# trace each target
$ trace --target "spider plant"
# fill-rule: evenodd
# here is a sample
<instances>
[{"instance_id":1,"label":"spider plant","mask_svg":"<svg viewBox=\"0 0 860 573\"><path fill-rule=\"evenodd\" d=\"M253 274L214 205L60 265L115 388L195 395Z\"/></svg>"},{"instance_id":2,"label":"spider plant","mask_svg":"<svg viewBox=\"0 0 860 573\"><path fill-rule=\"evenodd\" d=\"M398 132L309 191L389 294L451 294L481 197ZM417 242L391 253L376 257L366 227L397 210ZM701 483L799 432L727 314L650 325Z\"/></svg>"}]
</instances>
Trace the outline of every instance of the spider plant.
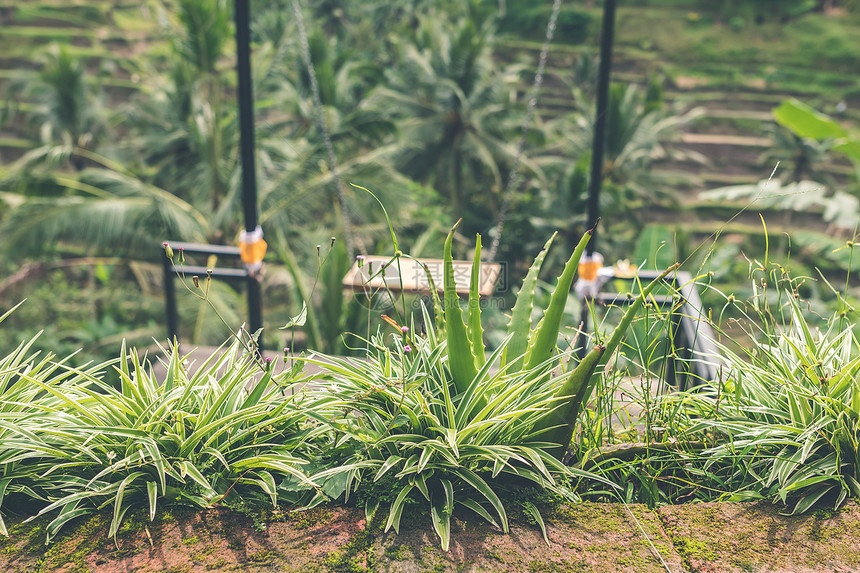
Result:
<instances>
[{"instance_id":1,"label":"spider plant","mask_svg":"<svg viewBox=\"0 0 860 573\"><path fill-rule=\"evenodd\" d=\"M41 454L32 444L19 440L19 427L34 418L34 409L32 405L38 402L50 407L57 407L60 400L46 393L36 385L30 383L31 379L51 380L53 384L59 384L69 375L63 371L62 363L53 361L54 356L50 354L40 357L38 352L30 351L37 340L38 334L27 341L23 341L11 352L0 359L0 466L3 470L0 479L0 507L11 497L21 496L39 499L39 495L32 488L38 480L38 471L33 471L33 463L38 461ZM0 514L0 533L8 535L4 520ZM20 304L0 316L1 324ZM51 417L47 416L43 423L53 423Z\"/></svg>"},{"instance_id":2,"label":"spider plant","mask_svg":"<svg viewBox=\"0 0 860 573\"><path fill-rule=\"evenodd\" d=\"M352 454L341 466L328 469L312 476L315 481L335 480L342 486L332 493L347 497L364 481L375 484L387 476L395 481L393 496L384 528L399 531L403 509L417 497L428 502L432 524L445 550L449 547L451 532L450 520L456 506L468 508L507 533L508 519L501 492L529 484L576 500L569 486L570 478L595 477L583 471L567 467L547 451L551 444L530 438L533 426L553 404L553 389L560 381L558 376L543 377L535 368L516 371L500 366L501 354L509 344L509 338L488 357L463 393L455 392L445 351L448 343L431 328L424 338L398 332L387 340L381 333L369 340L371 355L366 363L331 357L315 357L308 360L324 368L330 378L324 393L338 397L328 407L341 412L327 423L341 437L339 441L351 443ZM375 514L379 500L371 499L367 506L368 514ZM424 308L424 322L432 320Z\"/></svg>"},{"instance_id":3,"label":"spider plant","mask_svg":"<svg viewBox=\"0 0 860 573\"><path fill-rule=\"evenodd\" d=\"M536 258L527 274L512 311L507 334L510 341L501 357L501 365L508 367L511 373L530 371L533 376L546 378L559 359L557 344L565 306L580 259L593 233L590 229L582 237L564 267L541 319L534 328L531 321L537 278L543 261L555 235L550 238ZM556 385L553 406L534 422L533 433L542 440L556 445L548 448L559 460L564 456L571 441L582 404L590 394L608 360L616 349L652 291L678 265L672 265L646 286L639 285L640 292L626 310L611 337L603 344L598 344ZM445 307L436 309L437 315L444 315L444 332L448 343L446 348L453 389L460 395L472 385L478 370L485 365L481 325L481 317L476 278L480 262L481 242L477 237L467 319L465 324L456 291L451 250L456 224L449 233L445 243L444 260L445 267L444 282ZM492 395L482 388L477 388L479 407Z\"/></svg>"},{"instance_id":4,"label":"spider plant","mask_svg":"<svg viewBox=\"0 0 860 573\"><path fill-rule=\"evenodd\" d=\"M159 504L179 503L202 507L261 494L277 504L278 482L289 476L313 487L302 467L308 461L294 452L312 448L313 429L304 425L308 418L297 401L299 396L285 391L290 373L275 376L271 367L261 375L252 357L242 352L239 340L225 352L213 354L192 376L176 352L171 353L164 380L157 379L134 352L123 347L120 359L110 364L117 376L116 387L107 382L103 366L79 369L58 365L56 379L47 379L31 369L19 371L20 383L36 390L35 399L26 403L18 399L18 411L0 411L0 427L5 434L0 453L5 470L16 468L31 478L28 493L45 504L37 515L55 514L46 531L49 540L70 520L108 506L114 510L109 535L115 536L126 513L131 507L146 507L152 520ZM8 478L0 482L0 490L4 489Z\"/></svg>"},{"instance_id":5,"label":"spider plant","mask_svg":"<svg viewBox=\"0 0 860 573\"><path fill-rule=\"evenodd\" d=\"M740 354L723 347L728 371L717 394L701 398L715 403L715 420L700 423L727 438L725 443L706 452L715 465L735 456L746 461L748 471L753 471L758 480L761 493L789 505L791 514L805 512L821 499L831 499L837 509L849 495L860 496L860 362L860 346L851 326L843 324L836 315L820 329L809 325L794 291L788 292L783 304L785 323L778 328L766 326L765 338L749 351Z\"/></svg>"},{"instance_id":6,"label":"spider plant","mask_svg":"<svg viewBox=\"0 0 860 573\"><path fill-rule=\"evenodd\" d=\"M721 475L740 488L726 493L730 498L771 498L786 505L790 514L806 512L820 501L833 502L837 509L849 495L860 496L860 458L858 452L860 433L860 349L849 314L856 312L822 275L822 280L837 296L839 306L828 319L816 313L801 297L801 286L808 278L796 279L781 265L768 262L766 251L764 262L750 261L753 297L742 299L713 290L726 300L723 311L730 308L739 316L731 321L740 326L746 325L750 348L719 347L724 359L718 381L672 400L679 419L687 417L685 432L698 433L714 445L702 453L708 459L703 471Z\"/></svg>"}]
</instances>

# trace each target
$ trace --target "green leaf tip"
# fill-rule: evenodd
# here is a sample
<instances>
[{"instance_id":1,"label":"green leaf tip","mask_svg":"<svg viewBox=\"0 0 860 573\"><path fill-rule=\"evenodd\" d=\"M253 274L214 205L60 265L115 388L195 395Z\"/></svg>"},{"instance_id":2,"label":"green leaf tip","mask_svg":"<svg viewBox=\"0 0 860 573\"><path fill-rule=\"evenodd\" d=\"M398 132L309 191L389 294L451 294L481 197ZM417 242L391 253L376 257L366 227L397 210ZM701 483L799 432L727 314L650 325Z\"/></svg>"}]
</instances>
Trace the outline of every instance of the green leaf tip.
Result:
<instances>
[{"instance_id":1,"label":"green leaf tip","mask_svg":"<svg viewBox=\"0 0 860 573\"><path fill-rule=\"evenodd\" d=\"M474 356L476 369L480 370L486 360L483 339L483 330L481 322L481 310L479 289L481 264L481 254L482 246L480 234L476 234L476 241L470 279L468 303L468 308L467 329L472 348L472 352Z\"/></svg>"},{"instance_id":2,"label":"green leaf tip","mask_svg":"<svg viewBox=\"0 0 860 573\"><path fill-rule=\"evenodd\" d=\"M453 268L452 246L454 233L462 218L451 229L446 238L444 249L444 313L449 365L455 388L458 394L465 392L477 373L472 347L463 318L462 308L460 308Z\"/></svg>"},{"instance_id":3,"label":"green leaf tip","mask_svg":"<svg viewBox=\"0 0 860 573\"><path fill-rule=\"evenodd\" d=\"M516 371L521 370L524 356L528 348L528 344L531 333L531 316L539 271L551 245L557 235L556 231L547 241L532 263L524 280L511 313L507 334L512 338L503 355L503 365L512 363L511 370Z\"/></svg>"},{"instance_id":4,"label":"green leaf tip","mask_svg":"<svg viewBox=\"0 0 860 573\"><path fill-rule=\"evenodd\" d=\"M585 232L567 262L558 280L541 322L534 333L528 359L526 365L527 369L534 368L551 357L556 346L565 307L579 262L592 236L590 232Z\"/></svg>"}]
</instances>

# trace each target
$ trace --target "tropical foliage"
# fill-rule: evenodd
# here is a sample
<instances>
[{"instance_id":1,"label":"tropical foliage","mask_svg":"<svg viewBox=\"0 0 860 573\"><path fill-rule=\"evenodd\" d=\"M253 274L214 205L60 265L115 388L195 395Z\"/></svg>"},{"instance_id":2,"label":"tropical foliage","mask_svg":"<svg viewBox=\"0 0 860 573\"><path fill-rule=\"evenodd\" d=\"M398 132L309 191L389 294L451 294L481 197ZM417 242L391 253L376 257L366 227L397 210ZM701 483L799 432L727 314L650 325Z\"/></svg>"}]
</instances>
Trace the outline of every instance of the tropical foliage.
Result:
<instances>
[{"instance_id":1,"label":"tropical foliage","mask_svg":"<svg viewBox=\"0 0 860 573\"><path fill-rule=\"evenodd\" d=\"M343 496L345 500L364 482L392 477L402 484L389 509L386 528L398 529L405 503L419 493L429 502L432 521L444 549L448 549L455 503L474 512L507 532L509 523L499 492L530 484L573 500L570 479L596 476L564 465L564 456L573 437L580 408L598 378L597 369L610 356L660 278L643 288L606 345L600 344L575 366L555 372L570 352L556 352L563 309L576 267L591 234L585 235L569 259L539 326L531 328L531 310L537 274L551 240L537 259L515 305L505 342L490 355L485 356L478 291L481 243L478 235L465 323L456 290L452 254L453 228L444 245L444 303L434 296L434 318L426 307L410 327L386 318L397 329L393 338L379 333L368 341L367 362L354 362L319 354L274 374L274 364L259 362L253 346L240 331L234 344L191 373L175 350L170 350L163 380L156 378L135 351L122 350L118 361L77 369L47 357L32 368L28 342L8 357L7 413L3 427L4 491L42 503L39 515L57 513L48 528L49 540L67 521L104 507L113 508L112 536L130 507L145 503L152 520L159 503L185 503L201 507L264 495L277 505L280 494L311 503ZM305 361L323 369L311 378L300 375ZM368 499L368 514L375 513L379 498ZM542 524L537 508L532 513Z\"/></svg>"},{"instance_id":2,"label":"tropical foliage","mask_svg":"<svg viewBox=\"0 0 860 573\"><path fill-rule=\"evenodd\" d=\"M286 1L257 2L252 24L259 220L270 246L270 258L287 269L272 269L264 287L273 324L298 313L306 300L309 313L304 341L320 350L346 352L338 327L363 331L367 316L350 295L338 298L330 288L315 289L320 272L343 275L355 254L376 252L384 229L371 198L348 183L370 187L391 210L404 241L417 256L441 256L435 240L452 217L463 217L462 236L493 229L503 201L512 200L500 253L512 265L527 266L528 256L541 246L535 239L563 225L568 240L578 241L583 229L569 224L581 207L586 187L566 180L561 194L556 182L570 176L565 166L587 162L590 132L575 126L588 119L585 104L554 125L536 119L526 134L523 154L512 144L521 136L525 103L517 92L532 79L533 66L510 61L497 47L499 7L486 2L447 3L322 3L301 11L321 109L317 108L299 24ZM134 283L119 289L120 273L106 286L132 298L135 290L157 290L157 268L153 264L162 240L233 244L241 228L239 134L234 95L232 4L221 0L178 0L174 9L157 8L159 26L149 54L126 63L137 87L116 106L115 89L100 82L109 72L95 69L69 48L52 48L35 77L18 81L7 96L29 104L10 108L9 120L40 128L27 133L38 144L1 174L0 248L13 266L33 258L110 255L124 266L135 259ZM646 181L647 161L612 157L627 182ZM194 322L194 342L217 343L224 334L208 327L184 305L182 318ZM345 251L321 265L318 248L333 236ZM641 97L620 110L618 122L639 121ZM668 128L652 128L641 147L657 149ZM264 335L270 348L287 342L268 324ZM515 164L524 176L518 189L506 189ZM97 308L93 321L125 322ZM223 289L225 309L239 298ZM546 266L560 267L564 261L551 257ZM454 243L454 253L461 254L462 235ZM335 285L338 277L326 276L325 285ZM651 193L639 183L638 193Z\"/></svg>"},{"instance_id":3,"label":"tropical foliage","mask_svg":"<svg viewBox=\"0 0 860 573\"><path fill-rule=\"evenodd\" d=\"M785 289L775 301L764 285L751 303L760 341L745 355L724 346L721 377L689 392L643 397L644 442L615 448L605 437L624 435L616 425L623 407L614 403L612 386L625 376L606 365L629 331L663 277L638 288L615 329L579 361L570 349L559 349L561 320L573 272L590 236L586 235L571 255L538 325L531 325L537 277L552 239L537 257L520 291L504 341L490 353L485 350L477 286L480 266L475 262L465 312L456 295L452 256L453 228L446 239L443 293L416 317L385 320L386 326L366 340L364 361L318 354L261 363L250 340L238 340L193 371L177 351L169 349L158 377L137 352L123 347L119 360L78 368L52 355L40 357L29 340L0 361L4 398L0 414L3 508L14 513L35 502L41 515L50 515L49 539L75 517L105 508L113 514L110 532L115 534L130 508L145 507L151 517L165 503L190 505L288 503L307 507L330 500L363 504L370 519L382 510L385 529L399 529L406 508L423 505L444 549L450 545L453 514L468 511L507 532L511 500L522 487L536 487L573 502L583 496L658 504L690 499L751 499L770 497L789 504L792 512L804 512L824 498L837 506L857 492L857 373L860 353L846 312L835 316L826 332L818 332L805 320L794 281L781 269L768 280ZM517 505L543 528L540 509L528 502ZM747 306L727 296L726 305ZM479 236L474 261L481 261ZM637 333L635 344L649 352Z\"/></svg>"},{"instance_id":4,"label":"tropical foliage","mask_svg":"<svg viewBox=\"0 0 860 573\"><path fill-rule=\"evenodd\" d=\"M524 131L522 89L533 71L498 48L496 2L321 2L294 14L307 19L307 39L281 0L260 0L253 24L260 218L275 261L264 281L273 320L288 325L277 346L291 346L299 326L312 353L266 362L240 327L231 343L194 368L173 345L165 345L162 364L123 343L118 358L102 362L73 352L80 345L115 349L122 337L153 336L160 281L159 244L166 239L232 244L241 228L239 138L234 104L231 3L225 0L176 0L175 9L159 12L160 38L146 57L129 64L137 86L120 106L79 52L59 47L47 51L38 71L11 86L9 114L33 145L0 175L0 264L11 276L0 283L0 293L43 295L14 314L6 313L0 346L13 349L0 359L0 509L48 516L48 540L79 515L110 511L112 535L132 508L143 508L151 517L165 504L212 505L357 503L396 531L409 508L425 508L442 546L448 549L455 512L472 513L507 532L513 497L532 486L569 501L585 497L657 504L696 500L770 498L802 513L823 499L837 506L860 493L858 469L858 343L848 318L857 315L843 294L834 295L840 310L820 331L802 298L811 285L767 275L767 228L764 264L752 261L752 288L745 296L709 293L734 320L747 319L749 352L726 344L720 378L693 390L654 397L651 382L670 359L671 318L652 311L670 267L662 228L643 233L636 251L667 271L647 286L634 279L626 308L589 309L599 328L580 348L569 342L571 285L592 232L581 230L592 135L592 58L579 58L569 96L575 108L539 117ZM625 242L643 205L676 206L652 165L676 152L667 142L699 112L675 113L664 106L659 79L646 89L616 83L610 91L603 213L613 218L602 251ZM816 152L840 152L860 166L856 132L794 100L775 110L798 180L762 199L759 187L717 189L706 199L756 201L773 208L822 209L825 222L847 234L856 222L857 198L848 192L829 193L804 179ZM410 253L443 257L443 284L420 304L382 292L387 314L343 290L342 279L357 253L384 252L387 232L393 239L393 267ZM513 206L503 239L510 270L526 273L505 325L495 331L477 293L482 238L509 197ZM241 324L241 294L226 285L206 283L205 306L187 295L180 311L196 342L223 339L206 307L229 327ZM851 273L855 242L797 233L793 242ZM477 233L470 290L464 309L455 288L453 258L464 253ZM740 248L726 240L708 251L705 261L736 265ZM636 414L628 413L631 372L637 373ZM542 11L514 7L501 25ZM529 266L548 229L564 228L564 242L553 235ZM45 335L29 339L21 323L45 324ZM82 319L62 306L88 296ZM571 256L549 251L553 241L576 245ZM522 186L505 189L516 164L524 174ZM541 511L529 503L519 506L542 528ZM464 221L436 242L453 214ZM29 289L30 280L49 273L49 284ZM549 270L559 277L553 286L540 280ZM523 152L510 144L523 135Z\"/></svg>"},{"instance_id":5,"label":"tropical foliage","mask_svg":"<svg viewBox=\"0 0 860 573\"><path fill-rule=\"evenodd\" d=\"M716 459L738 455L744 459L749 471L760 477L763 494L791 504L791 513L805 512L821 499L827 500L838 508L849 495L856 497L860 492L858 468L858 415L860 411L860 393L857 388L860 360L857 356L857 342L852 329L843 321L833 320L824 332L810 327L803 315L799 301L789 294L786 298L785 315L787 329L757 346L755 354L740 356L731 352L726 353L729 368L720 389L723 398L719 413L712 424L714 429L729 436L728 443L708 451Z\"/></svg>"}]
</instances>

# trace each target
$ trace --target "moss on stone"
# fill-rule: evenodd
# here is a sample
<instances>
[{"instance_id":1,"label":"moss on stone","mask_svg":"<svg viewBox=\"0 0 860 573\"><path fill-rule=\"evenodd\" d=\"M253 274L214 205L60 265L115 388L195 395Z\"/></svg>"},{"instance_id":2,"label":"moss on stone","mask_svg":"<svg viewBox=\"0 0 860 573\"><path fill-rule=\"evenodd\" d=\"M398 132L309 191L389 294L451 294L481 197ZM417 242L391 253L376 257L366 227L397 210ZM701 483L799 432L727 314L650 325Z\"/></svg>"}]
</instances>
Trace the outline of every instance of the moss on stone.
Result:
<instances>
[{"instance_id":1,"label":"moss on stone","mask_svg":"<svg viewBox=\"0 0 860 573\"><path fill-rule=\"evenodd\" d=\"M286 516L286 522L297 529L307 529L317 525L322 525L331 523L334 518L334 513L329 507L320 506L307 510L295 511L289 512Z\"/></svg>"},{"instance_id":2,"label":"moss on stone","mask_svg":"<svg viewBox=\"0 0 860 573\"><path fill-rule=\"evenodd\" d=\"M267 549L263 549L256 552L247 555L247 559L252 562L260 564L263 563L271 563L277 560L280 556L277 552Z\"/></svg>"},{"instance_id":3,"label":"moss on stone","mask_svg":"<svg viewBox=\"0 0 860 573\"><path fill-rule=\"evenodd\" d=\"M227 564L227 560L222 557L216 559L205 565L205 569L209 571L222 571Z\"/></svg>"},{"instance_id":4,"label":"moss on stone","mask_svg":"<svg viewBox=\"0 0 860 573\"><path fill-rule=\"evenodd\" d=\"M387 559L397 561L402 561L411 557L412 553L408 546L396 544L385 549L384 555Z\"/></svg>"},{"instance_id":5,"label":"moss on stone","mask_svg":"<svg viewBox=\"0 0 860 573\"><path fill-rule=\"evenodd\" d=\"M324 563L331 573L354 573L367 571L375 562L372 545L374 535L369 531L365 529L357 532L351 540L340 550L329 553L325 558Z\"/></svg>"},{"instance_id":6,"label":"moss on stone","mask_svg":"<svg viewBox=\"0 0 860 573\"><path fill-rule=\"evenodd\" d=\"M674 545L679 554L687 561L694 559L708 561L714 561L719 555L714 549L714 545L700 540L687 537L679 537L674 540Z\"/></svg>"},{"instance_id":7,"label":"moss on stone","mask_svg":"<svg viewBox=\"0 0 860 573\"><path fill-rule=\"evenodd\" d=\"M570 562L551 562L531 561L528 565L528 569L529 573L577 573L582 571L581 564L574 564Z\"/></svg>"}]
</instances>

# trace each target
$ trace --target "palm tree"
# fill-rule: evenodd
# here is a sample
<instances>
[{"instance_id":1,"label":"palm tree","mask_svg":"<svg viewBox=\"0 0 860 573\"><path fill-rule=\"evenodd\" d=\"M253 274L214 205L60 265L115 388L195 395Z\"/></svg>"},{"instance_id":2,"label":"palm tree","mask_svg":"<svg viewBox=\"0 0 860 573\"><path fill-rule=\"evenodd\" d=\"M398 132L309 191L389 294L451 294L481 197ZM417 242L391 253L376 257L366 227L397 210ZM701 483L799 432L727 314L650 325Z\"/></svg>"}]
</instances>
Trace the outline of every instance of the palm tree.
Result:
<instances>
[{"instance_id":1,"label":"palm tree","mask_svg":"<svg viewBox=\"0 0 860 573\"><path fill-rule=\"evenodd\" d=\"M51 189L49 184L39 178L41 165L50 165L52 169L79 170L88 165L87 154L96 148L106 134L109 118L97 86L88 85L82 61L69 53L65 46L53 45L40 57L42 66L35 75L27 80L15 82L8 89L9 100L26 100L30 105L27 112L18 114L22 119L24 133L34 140L35 147L27 152L10 170L12 177L3 182L6 188L24 192L37 188L43 192L56 193L58 189Z\"/></svg>"},{"instance_id":2,"label":"palm tree","mask_svg":"<svg viewBox=\"0 0 860 573\"><path fill-rule=\"evenodd\" d=\"M304 242L303 231L310 220L329 227L329 232L339 227L340 193L358 242L366 246L371 236L385 230L378 207L371 196L348 185L354 183L372 190L400 220L409 219L408 213L418 206L403 190L415 185L393 167L381 142L394 131L393 123L382 113L363 103L368 93L383 78L382 67L378 62L356 58L351 44L345 40L325 37L316 30L309 34L308 48L319 90L319 96L326 127L324 131L319 119L317 106L312 93L310 78L296 34L288 35L285 40L270 45L271 55L264 55L262 59L273 62L267 73L258 74L258 83L267 93L266 100L278 104L261 110L262 122L270 135L260 141L260 153L269 153L273 159L267 163L268 174L260 189L262 220L287 230L287 236L296 242ZM330 139L341 185L339 192L326 146L326 134ZM316 251L312 243L306 253L311 254Z\"/></svg>"},{"instance_id":3,"label":"palm tree","mask_svg":"<svg viewBox=\"0 0 860 573\"><path fill-rule=\"evenodd\" d=\"M118 116L124 120L111 135L123 144L107 146L108 138L79 136L88 132L80 129L56 141L41 158L27 157L12 170L19 180L38 172L53 188L51 195L27 193L4 182L5 196L16 207L5 213L0 228L3 249L17 258L47 252L62 244L95 254L110 251L113 255L155 253L164 239L203 242L232 242L240 226L237 114L234 110L231 67L223 54L231 35L226 0L181 0L175 26L169 29L171 51L138 70L143 89ZM300 60L294 33L275 39L265 39L255 50L254 61L259 124L257 153L262 223L272 244L283 236L283 248L297 252L299 261L314 275L315 238L333 235L339 219L331 209L334 184L306 80L295 63ZM360 104L378 73L373 66L351 61L350 50L318 36L313 42L322 81L325 109L344 181L361 184L380 194L390 210L408 219L418 205L411 191L426 191L397 172L386 158L386 150L376 150L380 138L391 132L390 121ZM386 230L374 198L349 186L348 208L357 213L379 213L361 218L355 233L371 237ZM92 94L86 92L77 99L83 109L92 103ZM68 67L83 74L83 67L69 60ZM85 160L78 167L70 164L75 156Z\"/></svg>"},{"instance_id":4,"label":"palm tree","mask_svg":"<svg viewBox=\"0 0 860 573\"><path fill-rule=\"evenodd\" d=\"M778 162L791 170L787 178L788 182L798 182L811 179L818 180L826 179L826 174L819 172L817 167L828 160L833 141L829 140L820 141L810 138L799 136L786 127L779 124L766 124L765 129L774 143L759 157L759 163L767 167L772 167Z\"/></svg>"},{"instance_id":5,"label":"palm tree","mask_svg":"<svg viewBox=\"0 0 860 573\"><path fill-rule=\"evenodd\" d=\"M42 58L42 68L37 72L36 80L24 84L22 96L33 103L33 109L28 114L28 122L32 127L37 140L44 145L63 143L86 149L93 149L106 131L107 115L98 91L87 86L83 63L79 58L72 56L66 46L51 45Z\"/></svg>"},{"instance_id":6,"label":"palm tree","mask_svg":"<svg viewBox=\"0 0 860 573\"><path fill-rule=\"evenodd\" d=\"M388 147L397 167L410 178L435 188L449 202L453 216L466 216L466 225L485 230L503 186L504 176L516 153L516 142L521 116L513 111L509 96L519 81L519 66L498 69L492 58L493 35L489 22L479 25L474 18L462 18L457 22L430 11L421 21L413 41L401 40L397 46L398 62L387 74L387 85L376 89L365 102L368 107L383 113L397 123L397 137Z\"/></svg>"},{"instance_id":7,"label":"palm tree","mask_svg":"<svg viewBox=\"0 0 860 573\"><path fill-rule=\"evenodd\" d=\"M666 144L679 134L680 128L699 115L702 110L694 109L682 114L662 107L659 90L650 89L644 97L636 85L611 84L610 88L606 124L603 176L604 203L606 207L627 216L634 215L636 209L653 202L675 203L676 198L663 190L667 188L651 170L652 163L667 158L706 161L704 157L696 153L677 150ZM594 106L583 98L582 92L574 88L573 96L581 111L560 119L552 127L559 137L556 142L562 146L551 148L547 154L556 154L560 157L575 157L590 156L593 138Z\"/></svg>"},{"instance_id":8,"label":"palm tree","mask_svg":"<svg viewBox=\"0 0 860 573\"><path fill-rule=\"evenodd\" d=\"M13 166L3 186L22 195L2 224L3 246L23 255L51 249L61 242L72 242L91 249L152 248L168 236L182 240L208 240L221 228L220 198L230 184L230 167L224 165L223 142L230 129L221 104L223 84L215 65L229 32L225 0L181 0L178 20L184 25L184 33L173 35L176 58L170 74L176 89L156 93L145 110L157 109L159 113L148 116L150 126L162 129L156 146L152 140L138 140L124 131L124 141L143 142L146 149L136 165L130 150L99 146L105 123L97 121L98 96L87 91L82 64L61 50L53 52L37 81L24 92L43 96L33 119L43 122L43 146L26 154ZM183 117L187 131L179 136L166 127L173 119L168 109ZM51 185L55 191L48 196L32 193L34 176ZM202 208L196 192L203 188L211 195L211 209ZM158 164L158 153L167 148L173 169ZM180 152L184 144L195 155L191 160ZM132 168L125 167L131 158Z\"/></svg>"}]
</instances>

